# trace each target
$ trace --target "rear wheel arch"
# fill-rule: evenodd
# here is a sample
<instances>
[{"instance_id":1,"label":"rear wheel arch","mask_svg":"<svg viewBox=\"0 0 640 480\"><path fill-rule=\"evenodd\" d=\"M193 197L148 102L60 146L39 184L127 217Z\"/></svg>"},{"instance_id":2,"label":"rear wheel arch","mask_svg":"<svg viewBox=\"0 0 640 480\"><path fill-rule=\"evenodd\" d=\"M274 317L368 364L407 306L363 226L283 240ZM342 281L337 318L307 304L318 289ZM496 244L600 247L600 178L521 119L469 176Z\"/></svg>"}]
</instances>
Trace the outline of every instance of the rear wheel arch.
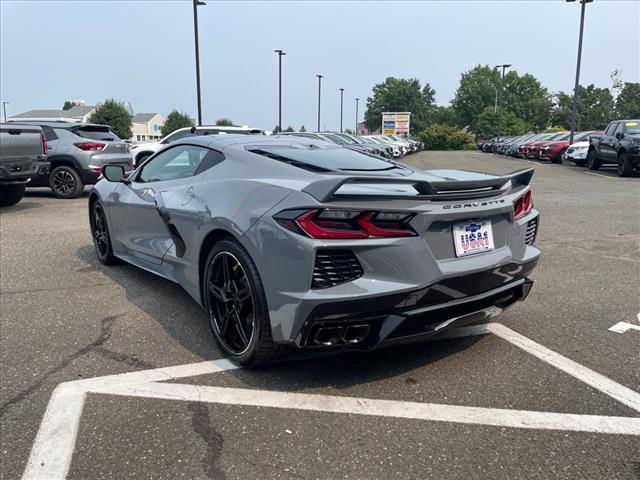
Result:
<instances>
[{"instance_id":1,"label":"rear wheel arch","mask_svg":"<svg viewBox=\"0 0 640 480\"><path fill-rule=\"evenodd\" d=\"M204 273L207 258L212 248L220 241L226 239L237 239L232 233L227 230L218 228L211 231L206 235L201 245L200 249L198 262L199 268L199 277L198 275L200 286L200 300L202 305L204 305L204 292L202 286L202 280Z\"/></svg>"},{"instance_id":2,"label":"rear wheel arch","mask_svg":"<svg viewBox=\"0 0 640 480\"><path fill-rule=\"evenodd\" d=\"M67 156L56 156L54 157L48 157L47 160L50 164L50 170L53 170L55 167L64 165L72 167L79 171L80 171L80 167L77 161L71 157Z\"/></svg>"}]
</instances>

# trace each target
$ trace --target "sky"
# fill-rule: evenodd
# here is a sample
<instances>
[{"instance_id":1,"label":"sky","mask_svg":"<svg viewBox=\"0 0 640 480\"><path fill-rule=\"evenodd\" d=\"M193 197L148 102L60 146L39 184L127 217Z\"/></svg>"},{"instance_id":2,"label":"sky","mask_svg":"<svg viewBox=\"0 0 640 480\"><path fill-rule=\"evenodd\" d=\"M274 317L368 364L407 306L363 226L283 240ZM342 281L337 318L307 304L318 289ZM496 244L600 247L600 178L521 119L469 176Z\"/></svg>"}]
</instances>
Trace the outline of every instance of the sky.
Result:
<instances>
[{"instance_id":1,"label":"sky","mask_svg":"<svg viewBox=\"0 0 640 480\"><path fill-rule=\"evenodd\" d=\"M420 79L436 90L436 103L446 106L453 98L461 73L479 64L511 63L519 73L533 73L551 92L573 90L581 4L559 0L515 1L351 1L263 1L259 2L207 0L207 5L198 8L199 20L203 123L211 123L224 115L239 124L271 130L278 120L278 59L273 49L283 49L283 126L315 128L317 120L317 74L322 74L322 128L339 129L340 88L344 88L344 127L352 127L355 121L355 97L360 97L359 119L374 85L389 76ZM131 103L135 112L159 112L165 115L174 108L196 117L195 66L192 0L46 1L0 0L0 95L9 116L33 109L60 108L66 98L82 98L90 105L110 97ZM586 7L581 83L610 88L610 72L620 68L623 81L640 82L640 1L595 0Z\"/></svg>"}]
</instances>

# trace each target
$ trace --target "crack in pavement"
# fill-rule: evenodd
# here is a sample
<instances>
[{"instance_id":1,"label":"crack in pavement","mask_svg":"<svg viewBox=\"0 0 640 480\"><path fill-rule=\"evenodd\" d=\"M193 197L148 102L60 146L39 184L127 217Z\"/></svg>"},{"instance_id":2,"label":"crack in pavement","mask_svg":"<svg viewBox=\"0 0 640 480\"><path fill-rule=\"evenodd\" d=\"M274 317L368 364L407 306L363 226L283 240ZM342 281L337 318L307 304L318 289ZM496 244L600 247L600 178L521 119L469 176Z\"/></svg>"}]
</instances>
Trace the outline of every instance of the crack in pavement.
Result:
<instances>
[{"instance_id":1,"label":"crack in pavement","mask_svg":"<svg viewBox=\"0 0 640 480\"><path fill-rule=\"evenodd\" d=\"M156 368L152 364L128 355L118 353L110 350L103 346L110 338L112 334L113 325L117 319L125 315L127 312L121 314L105 317L100 321L101 331L97 339L89 344L64 358L59 364L45 372L45 374L37 381L10 399L0 405L0 419L4 416L11 407L21 402L27 397L40 388L46 381L50 377L61 371L67 367L75 360L93 351L109 359L124 363L130 366L143 368L145 369Z\"/></svg>"},{"instance_id":2,"label":"crack in pavement","mask_svg":"<svg viewBox=\"0 0 640 480\"><path fill-rule=\"evenodd\" d=\"M207 455L203 462L208 478L217 480L226 478L225 474L219 464L224 442L222 435L212 426L207 404L197 402L188 404L188 408L192 413L192 430L201 437L207 446Z\"/></svg>"}]
</instances>

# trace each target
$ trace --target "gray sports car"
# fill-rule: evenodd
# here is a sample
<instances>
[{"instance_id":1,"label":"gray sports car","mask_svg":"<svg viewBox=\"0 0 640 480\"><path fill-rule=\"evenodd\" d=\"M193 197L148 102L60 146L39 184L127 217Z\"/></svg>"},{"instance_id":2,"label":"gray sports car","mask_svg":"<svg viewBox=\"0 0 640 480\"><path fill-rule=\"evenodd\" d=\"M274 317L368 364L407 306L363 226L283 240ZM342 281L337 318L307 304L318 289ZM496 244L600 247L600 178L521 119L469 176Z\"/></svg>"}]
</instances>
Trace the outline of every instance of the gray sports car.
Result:
<instances>
[{"instance_id":1,"label":"gray sports car","mask_svg":"<svg viewBox=\"0 0 640 480\"><path fill-rule=\"evenodd\" d=\"M534 244L539 223L529 185L534 170L528 169L501 176L454 170L421 171L359 151L299 137L223 135L182 139L157 152L131 173L119 165L104 166L103 177L92 190L89 199L90 224L97 256L104 265L123 260L180 284L207 312L214 336L221 349L237 364L256 364L270 361L291 347L310 349L365 349L428 338L450 328L487 319L527 296L533 282L528 278L541 254Z\"/></svg>"}]
</instances>

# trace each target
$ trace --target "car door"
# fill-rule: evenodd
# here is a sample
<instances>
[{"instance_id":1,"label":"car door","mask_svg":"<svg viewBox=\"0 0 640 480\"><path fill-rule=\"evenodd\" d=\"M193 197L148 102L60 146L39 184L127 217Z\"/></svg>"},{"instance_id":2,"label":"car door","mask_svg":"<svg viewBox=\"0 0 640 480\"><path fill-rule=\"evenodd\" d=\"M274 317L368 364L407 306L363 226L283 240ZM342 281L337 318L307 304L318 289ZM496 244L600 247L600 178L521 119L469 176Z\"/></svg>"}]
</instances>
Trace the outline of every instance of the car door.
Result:
<instances>
[{"instance_id":1,"label":"car door","mask_svg":"<svg viewBox=\"0 0 640 480\"><path fill-rule=\"evenodd\" d=\"M601 161L608 162L615 162L616 158L615 151L615 146L614 142L616 141L614 134L619 125L619 122L612 122L608 127L605 133L601 138L600 142L599 157Z\"/></svg>"},{"instance_id":2,"label":"car door","mask_svg":"<svg viewBox=\"0 0 640 480\"><path fill-rule=\"evenodd\" d=\"M161 264L163 255L174 245L175 233L171 231L171 226L165 213L165 204L173 195L180 195L197 181L194 176L202 160L210 150L202 146L180 144L161 151L148 161L135 175L128 184L124 183L117 187L117 202L112 209L111 220L116 226L114 236L127 253L141 261L156 265Z\"/></svg>"}]
</instances>

